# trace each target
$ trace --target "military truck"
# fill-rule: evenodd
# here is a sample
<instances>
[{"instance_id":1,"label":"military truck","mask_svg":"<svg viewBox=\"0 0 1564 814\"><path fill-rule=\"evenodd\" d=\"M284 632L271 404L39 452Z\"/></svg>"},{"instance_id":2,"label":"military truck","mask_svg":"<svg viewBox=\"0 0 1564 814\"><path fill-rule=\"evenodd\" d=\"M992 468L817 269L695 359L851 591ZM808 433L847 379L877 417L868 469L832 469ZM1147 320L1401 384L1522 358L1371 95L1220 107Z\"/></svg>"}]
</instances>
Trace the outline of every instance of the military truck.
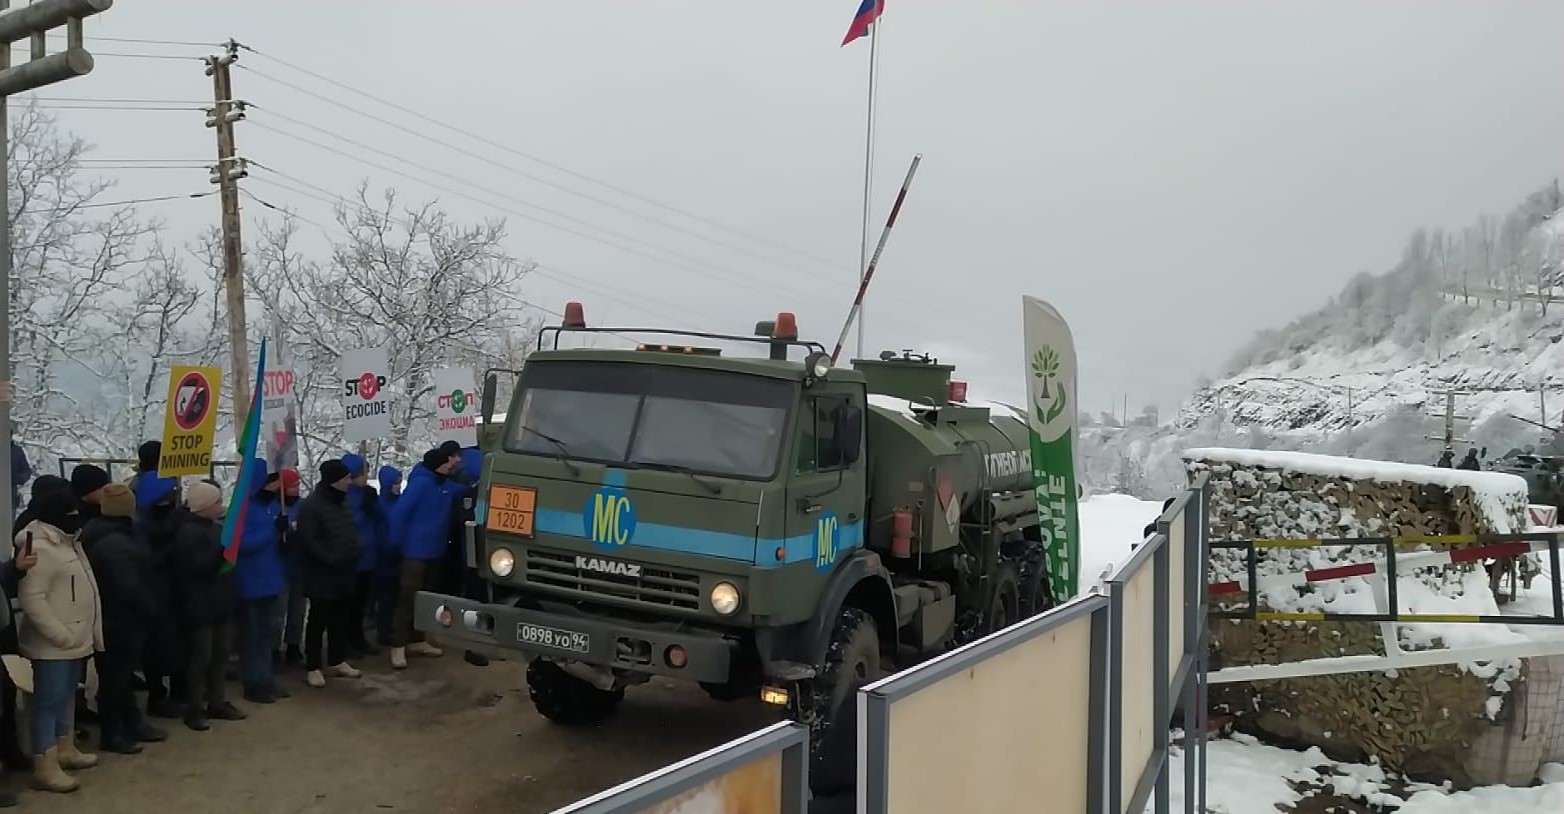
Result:
<instances>
[{"instance_id":1,"label":"military truck","mask_svg":"<svg viewBox=\"0 0 1564 814\"><path fill-rule=\"evenodd\" d=\"M951 379L953 367L908 351L836 367L822 345L801 340L790 312L757 324L754 335L587 327L580 302L570 302L561 325L548 327L517 376L501 430L495 421L496 373L485 376L481 408L490 440L468 535L468 556L490 585L489 602L428 592L416 595L416 626L438 636L525 653L530 696L539 712L556 723L583 726L608 719L630 688L656 675L694 681L719 701L758 696L811 728L817 742L854 690L882 674L996 630L1049 607L1026 424L1012 409L965 404L965 384ZM633 349L561 349L560 335L597 332L754 347L756 355L736 357L706 345L643 343Z\"/></svg>"}]
</instances>

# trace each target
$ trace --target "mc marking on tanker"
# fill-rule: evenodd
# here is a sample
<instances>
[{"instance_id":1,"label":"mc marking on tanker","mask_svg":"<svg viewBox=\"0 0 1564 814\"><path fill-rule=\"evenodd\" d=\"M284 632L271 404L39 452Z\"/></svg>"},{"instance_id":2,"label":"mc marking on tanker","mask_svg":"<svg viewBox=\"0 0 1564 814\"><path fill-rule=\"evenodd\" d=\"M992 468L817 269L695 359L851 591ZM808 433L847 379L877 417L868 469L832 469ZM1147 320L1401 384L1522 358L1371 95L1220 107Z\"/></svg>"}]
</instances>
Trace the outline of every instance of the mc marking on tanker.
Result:
<instances>
[{"instance_id":1,"label":"mc marking on tanker","mask_svg":"<svg viewBox=\"0 0 1564 814\"><path fill-rule=\"evenodd\" d=\"M628 496L623 489L615 487L605 487L593 493L586 503L583 514L586 536L597 545L609 548L617 548L628 544L633 537L636 523L636 512Z\"/></svg>"},{"instance_id":2,"label":"mc marking on tanker","mask_svg":"<svg viewBox=\"0 0 1564 814\"><path fill-rule=\"evenodd\" d=\"M834 566L837 552L839 529L838 521L834 513L824 513L817 521L815 535L816 567L820 570L827 570Z\"/></svg>"}]
</instances>

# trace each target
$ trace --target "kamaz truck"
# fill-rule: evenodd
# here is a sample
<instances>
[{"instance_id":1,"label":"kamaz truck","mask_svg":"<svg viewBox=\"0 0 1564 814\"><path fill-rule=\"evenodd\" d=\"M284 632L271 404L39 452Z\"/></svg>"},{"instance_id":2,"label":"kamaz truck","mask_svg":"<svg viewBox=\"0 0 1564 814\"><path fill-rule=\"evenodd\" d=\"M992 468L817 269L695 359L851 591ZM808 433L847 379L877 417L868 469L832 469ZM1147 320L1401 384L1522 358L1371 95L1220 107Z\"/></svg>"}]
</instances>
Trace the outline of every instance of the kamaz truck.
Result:
<instances>
[{"instance_id":1,"label":"kamaz truck","mask_svg":"<svg viewBox=\"0 0 1564 814\"><path fill-rule=\"evenodd\" d=\"M1026 425L1010 408L969 405L950 365L907 351L836 367L822 345L799 340L793 314L758 323L753 336L587 326L580 303L570 302L561 325L546 328L518 374L502 426L491 431L468 536L468 558L489 584L487 602L423 591L416 596L416 627L427 634L524 653L531 700L542 715L562 725L587 725L608 719L630 688L657 676L693 681L720 701L757 696L810 727L817 741L855 690L894 666L905 666L1045 610L1049 605ZM680 344L643 343L633 349L559 348L561 335L585 332L675 338ZM486 426L494 416L497 385L493 372L485 378L481 408ZM756 349L749 357L687 342L717 342Z\"/></svg>"}]
</instances>

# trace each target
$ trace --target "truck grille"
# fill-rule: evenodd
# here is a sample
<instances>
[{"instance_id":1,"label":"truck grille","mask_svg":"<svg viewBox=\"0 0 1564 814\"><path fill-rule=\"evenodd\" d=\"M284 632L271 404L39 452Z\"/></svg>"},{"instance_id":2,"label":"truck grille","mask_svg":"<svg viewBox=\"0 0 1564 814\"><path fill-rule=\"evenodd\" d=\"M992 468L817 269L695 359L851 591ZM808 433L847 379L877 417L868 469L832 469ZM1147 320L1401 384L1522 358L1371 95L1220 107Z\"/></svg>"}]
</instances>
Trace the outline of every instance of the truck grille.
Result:
<instances>
[{"instance_id":1,"label":"truck grille","mask_svg":"<svg viewBox=\"0 0 1564 814\"><path fill-rule=\"evenodd\" d=\"M653 605L699 611L700 601L700 580L697 574L644 565L638 578L577 569L575 555L528 549L525 555L525 579L529 584L565 590L584 596L608 596Z\"/></svg>"}]
</instances>

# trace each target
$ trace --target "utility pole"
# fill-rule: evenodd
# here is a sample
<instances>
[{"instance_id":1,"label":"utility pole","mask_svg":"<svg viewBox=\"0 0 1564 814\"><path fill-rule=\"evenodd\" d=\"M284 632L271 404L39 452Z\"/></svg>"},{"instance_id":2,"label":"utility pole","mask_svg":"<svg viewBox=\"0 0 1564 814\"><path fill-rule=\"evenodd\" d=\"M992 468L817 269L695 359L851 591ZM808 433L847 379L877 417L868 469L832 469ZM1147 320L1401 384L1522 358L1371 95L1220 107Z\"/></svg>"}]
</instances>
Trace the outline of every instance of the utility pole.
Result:
<instances>
[{"instance_id":1,"label":"utility pole","mask_svg":"<svg viewBox=\"0 0 1564 814\"><path fill-rule=\"evenodd\" d=\"M0 356L5 362L0 368L0 434L13 443L11 415L13 366L11 358L10 333L11 286L13 277L9 193L9 142L8 97L90 73L94 66L93 56L84 48L82 20L110 8L113 0L38 0L20 8L9 9L10 0L0 0L0 273L4 281L0 288ZM7 522L16 516L12 484L11 455L0 455L0 480L4 481L2 502ZM46 34L62 25L66 28L67 42L66 50L46 56ZM13 66L11 45L23 39L29 40L30 52L28 61Z\"/></svg>"},{"instance_id":2,"label":"utility pole","mask_svg":"<svg viewBox=\"0 0 1564 814\"><path fill-rule=\"evenodd\" d=\"M239 443L251 397L248 376L248 353L241 232L237 181L247 175L246 162L236 155L233 125L244 118L244 103L235 100L232 93L230 65L238 59L238 43L231 39L225 44L225 53L204 58L205 73L213 79L214 105L206 119L206 126L214 129L217 137L218 164L213 168L211 181L218 185L220 193L225 292L231 348L231 370L235 444Z\"/></svg>"}]
</instances>

